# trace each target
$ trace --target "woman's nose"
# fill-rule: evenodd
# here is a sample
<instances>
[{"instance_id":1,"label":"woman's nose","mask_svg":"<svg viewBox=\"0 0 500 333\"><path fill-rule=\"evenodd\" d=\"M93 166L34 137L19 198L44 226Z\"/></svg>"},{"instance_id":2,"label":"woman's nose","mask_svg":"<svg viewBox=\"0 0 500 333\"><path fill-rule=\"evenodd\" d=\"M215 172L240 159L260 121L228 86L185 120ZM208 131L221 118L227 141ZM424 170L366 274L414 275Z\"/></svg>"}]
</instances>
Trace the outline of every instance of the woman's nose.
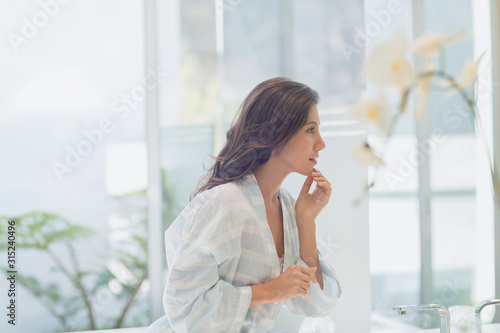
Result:
<instances>
[{"instance_id":1,"label":"woman's nose","mask_svg":"<svg viewBox=\"0 0 500 333\"><path fill-rule=\"evenodd\" d=\"M320 134L319 135L319 139L317 145L317 150L322 150L326 148L326 144L322 138Z\"/></svg>"}]
</instances>

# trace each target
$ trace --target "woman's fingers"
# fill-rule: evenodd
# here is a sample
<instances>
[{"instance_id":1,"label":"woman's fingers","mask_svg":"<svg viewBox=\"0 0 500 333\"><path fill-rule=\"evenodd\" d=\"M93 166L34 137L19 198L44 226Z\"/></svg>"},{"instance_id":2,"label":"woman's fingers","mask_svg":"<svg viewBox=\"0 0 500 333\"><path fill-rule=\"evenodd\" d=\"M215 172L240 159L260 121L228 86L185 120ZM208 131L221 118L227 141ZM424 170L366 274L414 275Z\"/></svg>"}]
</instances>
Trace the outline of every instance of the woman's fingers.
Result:
<instances>
[{"instance_id":1,"label":"woman's fingers","mask_svg":"<svg viewBox=\"0 0 500 333\"><path fill-rule=\"evenodd\" d=\"M316 169L314 169L314 171L312 174L313 180L317 182L319 186L324 186L327 184L331 186L331 184L326 177L324 177L322 173Z\"/></svg>"},{"instance_id":2,"label":"woman's fingers","mask_svg":"<svg viewBox=\"0 0 500 333\"><path fill-rule=\"evenodd\" d=\"M317 175L319 176L313 176L313 180L318 181L323 181L329 184L330 184L330 183L327 178L321 175L322 176Z\"/></svg>"},{"instance_id":3,"label":"woman's fingers","mask_svg":"<svg viewBox=\"0 0 500 333\"><path fill-rule=\"evenodd\" d=\"M318 283L316 277L315 272L316 270L313 271L312 269L309 269L309 273L310 279L313 283L317 284Z\"/></svg>"},{"instance_id":4,"label":"woman's fingers","mask_svg":"<svg viewBox=\"0 0 500 333\"><path fill-rule=\"evenodd\" d=\"M326 178L322 177L316 177L312 178L315 179L313 180L319 183L320 182L326 184L331 185L331 184Z\"/></svg>"},{"instance_id":5,"label":"woman's fingers","mask_svg":"<svg viewBox=\"0 0 500 333\"><path fill-rule=\"evenodd\" d=\"M327 182L323 181L317 181L317 185L321 186L330 187L331 187L331 184Z\"/></svg>"},{"instance_id":6,"label":"woman's fingers","mask_svg":"<svg viewBox=\"0 0 500 333\"><path fill-rule=\"evenodd\" d=\"M313 272L312 268L308 268L303 266L302 265L300 269L302 273L304 273L302 281L308 284L309 284L310 281L317 284L318 283L314 272Z\"/></svg>"},{"instance_id":7,"label":"woman's fingers","mask_svg":"<svg viewBox=\"0 0 500 333\"><path fill-rule=\"evenodd\" d=\"M285 293L291 293L287 299L291 297L300 295L301 297L305 298L310 287L310 282L318 283L315 275L316 267L311 268L300 265L293 265L288 267L284 274L276 279L285 277L285 281L287 281L288 287L285 287L283 291Z\"/></svg>"},{"instance_id":8,"label":"woman's fingers","mask_svg":"<svg viewBox=\"0 0 500 333\"><path fill-rule=\"evenodd\" d=\"M311 179L311 176L308 176L304 182L303 186L300 192L302 194L307 194L309 191L313 182L313 179Z\"/></svg>"},{"instance_id":9,"label":"woman's fingers","mask_svg":"<svg viewBox=\"0 0 500 333\"><path fill-rule=\"evenodd\" d=\"M311 270L312 275L313 279L313 282L317 284L318 284L317 278L316 277L316 273L315 275L317 268L318 267L314 267L310 268Z\"/></svg>"}]
</instances>

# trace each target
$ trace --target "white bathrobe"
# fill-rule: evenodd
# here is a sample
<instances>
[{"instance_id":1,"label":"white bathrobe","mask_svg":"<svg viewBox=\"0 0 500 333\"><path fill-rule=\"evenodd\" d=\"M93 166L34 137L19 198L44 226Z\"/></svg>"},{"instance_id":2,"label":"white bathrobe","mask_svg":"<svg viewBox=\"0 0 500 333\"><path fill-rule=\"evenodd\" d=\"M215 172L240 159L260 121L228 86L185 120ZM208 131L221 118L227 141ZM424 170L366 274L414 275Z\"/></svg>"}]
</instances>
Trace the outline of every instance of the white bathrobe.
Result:
<instances>
[{"instance_id":1,"label":"white bathrobe","mask_svg":"<svg viewBox=\"0 0 500 333\"><path fill-rule=\"evenodd\" d=\"M147 333L188 332L267 332L272 329L282 304L293 314L310 317L320 317L329 314L341 295L341 288L335 271L318 251L323 280L323 291L318 284L311 283L306 297L297 296L283 302L269 303L249 308L252 297L251 285L266 283L280 275L281 269L272 233L268 225L263 197L254 174L250 172L240 179L205 191L195 196L165 232L166 253L169 270L163 298L165 314L149 326ZM284 271L293 264L309 267L299 256L299 238L294 210L295 199L282 187L279 193L283 215L284 237Z\"/></svg>"}]
</instances>

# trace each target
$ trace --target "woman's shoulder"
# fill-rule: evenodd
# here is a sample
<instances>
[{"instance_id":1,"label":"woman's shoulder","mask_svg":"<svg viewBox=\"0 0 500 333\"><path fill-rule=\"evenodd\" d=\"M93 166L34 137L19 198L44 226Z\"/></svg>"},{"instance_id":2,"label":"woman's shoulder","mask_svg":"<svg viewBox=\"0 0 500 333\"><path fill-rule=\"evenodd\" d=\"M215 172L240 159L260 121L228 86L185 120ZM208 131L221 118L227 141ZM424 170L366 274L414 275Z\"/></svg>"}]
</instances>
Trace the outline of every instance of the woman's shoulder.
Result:
<instances>
[{"instance_id":1,"label":"woman's shoulder","mask_svg":"<svg viewBox=\"0 0 500 333\"><path fill-rule=\"evenodd\" d=\"M244 223L249 218L254 218L255 211L238 182L233 181L228 183L219 185L199 193L187 204L170 226L171 231L166 231L172 233L175 231L179 236L183 231L188 231L195 227L197 235L203 231L213 231L216 229L221 230L225 228L226 222L230 221L234 225Z\"/></svg>"},{"instance_id":2,"label":"woman's shoulder","mask_svg":"<svg viewBox=\"0 0 500 333\"><path fill-rule=\"evenodd\" d=\"M219 185L204 191L200 193L200 200L205 202L208 201L216 201L221 204L232 203L239 203L244 204L248 201L244 191L244 187L239 184L241 183L237 180L223 184Z\"/></svg>"},{"instance_id":3,"label":"woman's shoulder","mask_svg":"<svg viewBox=\"0 0 500 333\"><path fill-rule=\"evenodd\" d=\"M243 213L252 207L244 188L238 181L233 181L219 185L199 193L192 200L189 205L190 206L189 210L195 210L205 216L209 216L219 212L220 213L232 211L237 211Z\"/></svg>"}]
</instances>

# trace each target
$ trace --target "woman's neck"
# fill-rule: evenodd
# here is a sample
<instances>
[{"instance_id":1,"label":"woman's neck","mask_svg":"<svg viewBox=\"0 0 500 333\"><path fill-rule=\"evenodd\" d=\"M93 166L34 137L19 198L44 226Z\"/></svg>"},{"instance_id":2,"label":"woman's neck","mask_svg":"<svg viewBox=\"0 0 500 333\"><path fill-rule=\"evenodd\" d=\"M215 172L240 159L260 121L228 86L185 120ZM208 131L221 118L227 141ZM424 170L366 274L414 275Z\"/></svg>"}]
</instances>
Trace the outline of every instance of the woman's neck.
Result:
<instances>
[{"instance_id":1,"label":"woman's neck","mask_svg":"<svg viewBox=\"0 0 500 333\"><path fill-rule=\"evenodd\" d=\"M281 185L284 180L289 173L279 167L274 159L270 158L267 162L259 166L252 171L259 185L264 201L270 203L275 204L279 204L278 196Z\"/></svg>"}]
</instances>

